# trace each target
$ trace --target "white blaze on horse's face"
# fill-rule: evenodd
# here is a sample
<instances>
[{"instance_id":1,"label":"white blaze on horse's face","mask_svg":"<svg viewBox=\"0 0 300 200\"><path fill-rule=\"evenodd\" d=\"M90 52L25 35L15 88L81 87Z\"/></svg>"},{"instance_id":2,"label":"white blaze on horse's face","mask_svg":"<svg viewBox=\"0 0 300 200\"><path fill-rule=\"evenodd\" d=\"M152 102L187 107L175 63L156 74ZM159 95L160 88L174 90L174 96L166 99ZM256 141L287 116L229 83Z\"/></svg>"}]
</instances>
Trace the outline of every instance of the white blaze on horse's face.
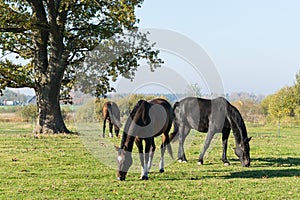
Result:
<instances>
[{"instance_id":1,"label":"white blaze on horse's face","mask_svg":"<svg viewBox=\"0 0 300 200\"><path fill-rule=\"evenodd\" d=\"M118 149L118 153L117 160L118 167L117 176L118 180L125 180L126 176L127 173L129 169L132 164L132 159L131 152L128 152L122 149Z\"/></svg>"},{"instance_id":2,"label":"white blaze on horse's face","mask_svg":"<svg viewBox=\"0 0 300 200\"><path fill-rule=\"evenodd\" d=\"M121 162L123 158L121 157L123 156L118 156L117 158L118 162Z\"/></svg>"}]
</instances>

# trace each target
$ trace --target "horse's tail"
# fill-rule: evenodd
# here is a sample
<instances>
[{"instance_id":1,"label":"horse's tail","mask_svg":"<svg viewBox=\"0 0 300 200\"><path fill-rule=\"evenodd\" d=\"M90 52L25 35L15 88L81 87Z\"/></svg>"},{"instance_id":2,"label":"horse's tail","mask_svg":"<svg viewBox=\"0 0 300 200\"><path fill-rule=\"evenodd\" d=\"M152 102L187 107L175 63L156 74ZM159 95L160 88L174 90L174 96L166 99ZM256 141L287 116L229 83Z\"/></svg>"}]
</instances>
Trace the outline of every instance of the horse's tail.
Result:
<instances>
[{"instance_id":1,"label":"horse's tail","mask_svg":"<svg viewBox=\"0 0 300 200\"><path fill-rule=\"evenodd\" d=\"M171 145L171 144L170 140L169 143L166 144L166 146L168 153L172 159L174 159L173 152Z\"/></svg>"},{"instance_id":2,"label":"horse's tail","mask_svg":"<svg viewBox=\"0 0 300 200\"><path fill-rule=\"evenodd\" d=\"M178 125L176 121L176 117L175 110L179 105L180 104L179 102L175 102L174 106L173 107L173 116L174 114L173 121L173 127L174 125L173 133L170 134L170 142L175 142L178 138Z\"/></svg>"},{"instance_id":3,"label":"horse's tail","mask_svg":"<svg viewBox=\"0 0 300 200\"><path fill-rule=\"evenodd\" d=\"M113 124L117 126L119 128L123 127L122 126L121 122L120 121L120 112L117 107L117 105L113 105L112 103L108 103L107 105L107 109L111 120Z\"/></svg>"}]
</instances>

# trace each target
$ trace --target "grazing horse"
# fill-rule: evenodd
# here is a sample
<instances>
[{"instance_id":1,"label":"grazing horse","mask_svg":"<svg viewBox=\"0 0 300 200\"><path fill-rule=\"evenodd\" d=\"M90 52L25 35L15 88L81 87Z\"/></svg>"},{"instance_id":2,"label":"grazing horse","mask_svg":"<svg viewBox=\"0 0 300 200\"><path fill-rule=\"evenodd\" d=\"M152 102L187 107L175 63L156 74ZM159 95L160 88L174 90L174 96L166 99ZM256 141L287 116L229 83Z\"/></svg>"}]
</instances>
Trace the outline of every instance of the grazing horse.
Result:
<instances>
[{"instance_id":1,"label":"grazing horse","mask_svg":"<svg viewBox=\"0 0 300 200\"><path fill-rule=\"evenodd\" d=\"M155 149L156 148L154 138L162 134L161 154L160 167L160 172L164 172L164 155L166 148L173 159L172 149L170 145L169 132L172 125L173 119L173 111L171 105L167 101L163 99L158 98L149 101L141 100L137 103L131 112L129 116L125 125L120 146L120 148L116 147L118 154L117 160L118 164L118 168L117 177L120 180L125 180L127 172L132 164L132 151L134 142L137 145L142 169L141 180L148 180L148 173L151 167ZM145 141L145 151L143 147L142 141Z\"/></svg>"},{"instance_id":2,"label":"grazing horse","mask_svg":"<svg viewBox=\"0 0 300 200\"><path fill-rule=\"evenodd\" d=\"M179 139L178 158L178 162L185 162L187 161L184 150L184 142L191 129L194 129L200 132L207 132L207 134L203 149L200 154L198 161L198 164L203 164L203 158L205 153L208 148L215 133L219 133L222 132L222 145L223 147L222 160L225 166L230 164L227 158L227 145L229 134L232 128L236 144L235 153L238 157L242 165L243 166L250 167L250 149L249 142L252 137L248 138L245 124L239 111L224 98L220 97L212 100L193 97L188 97L175 103L173 107L174 117L174 131L170 136L170 141Z\"/></svg>"},{"instance_id":3,"label":"grazing horse","mask_svg":"<svg viewBox=\"0 0 300 200\"><path fill-rule=\"evenodd\" d=\"M120 111L116 103L112 102L105 102L102 108L103 126L103 139L105 136L106 120L108 120L109 124L109 131L110 137L113 137L113 133L112 135L113 130L112 130L114 125L114 127L116 136L118 137L119 133L119 131L122 125L120 121Z\"/></svg>"}]
</instances>

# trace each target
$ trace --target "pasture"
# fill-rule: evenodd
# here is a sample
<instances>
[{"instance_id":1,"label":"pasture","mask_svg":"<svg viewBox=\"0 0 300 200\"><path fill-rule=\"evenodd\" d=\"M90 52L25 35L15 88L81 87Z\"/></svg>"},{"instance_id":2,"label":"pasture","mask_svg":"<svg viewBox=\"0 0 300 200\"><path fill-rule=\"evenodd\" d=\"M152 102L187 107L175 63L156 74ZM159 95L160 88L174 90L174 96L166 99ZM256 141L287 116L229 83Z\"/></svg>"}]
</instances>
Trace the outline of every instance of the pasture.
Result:
<instances>
[{"instance_id":1,"label":"pasture","mask_svg":"<svg viewBox=\"0 0 300 200\"><path fill-rule=\"evenodd\" d=\"M277 126L254 127L247 125L248 135L253 137L250 143L251 147L251 168L242 168L239 161L233 152L234 139L230 134L228 153L228 158L231 163L231 166L223 166L221 159L221 139L219 134L204 160L204 166L197 166L197 160L205 137L204 133L195 133L194 137L186 151L188 163L182 163L172 162L165 167L165 173L159 173L156 165L151 169L150 178L147 182L139 180L140 173L129 172L126 181L117 181L116 176L116 169L111 168L99 161L85 146L80 136L76 135L42 135L35 137L31 132L33 128L31 124L20 122L0 122L0 199L157 199L284 199L300 199L300 128L283 127L281 131L281 137L277 137ZM176 143L172 144L174 156L178 155ZM108 139L112 143L119 145L119 138ZM155 152L155 157L160 157L159 149ZM156 143L160 146L161 139L159 138ZM133 163L140 163L135 157Z\"/></svg>"}]
</instances>

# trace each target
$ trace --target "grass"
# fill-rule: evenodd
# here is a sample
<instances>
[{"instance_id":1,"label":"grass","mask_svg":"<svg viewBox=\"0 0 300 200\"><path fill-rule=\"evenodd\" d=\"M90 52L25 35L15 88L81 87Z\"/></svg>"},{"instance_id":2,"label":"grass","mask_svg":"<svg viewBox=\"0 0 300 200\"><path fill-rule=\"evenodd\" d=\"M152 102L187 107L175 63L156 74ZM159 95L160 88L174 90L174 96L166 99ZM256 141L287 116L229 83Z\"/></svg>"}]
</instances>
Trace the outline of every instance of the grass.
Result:
<instances>
[{"instance_id":1,"label":"grass","mask_svg":"<svg viewBox=\"0 0 300 200\"><path fill-rule=\"evenodd\" d=\"M202 167L197 165L197 159L204 140L205 134L195 133L190 135L191 140L187 142L187 153L188 163L169 162L165 169L165 173L158 173L158 167L154 165L148 182L139 180L139 173L129 172L126 182L116 181L116 169L108 166L101 158L105 157L106 153L88 147L96 147L119 143L118 139L106 139L104 143L99 137L96 126L82 131L91 132L95 131L89 143L79 135L43 135L36 137L31 133L33 125L22 123L0 123L0 199L155 199L277 199L299 199L300 189L300 128L285 128L281 129L281 137L277 136L277 127L254 127L248 126L249 135L253 137L251 144L251 156L252 160L250 169L241 167L231 148L235 146L232 135L229 142L228 157L231 162L231 166L223 166L220 159L221 155L221 146L220 135L215 139ZM172 146L175 155L177 151L176 142ZM139 160L134 157L134 163L138 166ZM154 156L159 157L158 150ZM116 154L112 151L112 155Z\"/></svg>"}]
</instances>

